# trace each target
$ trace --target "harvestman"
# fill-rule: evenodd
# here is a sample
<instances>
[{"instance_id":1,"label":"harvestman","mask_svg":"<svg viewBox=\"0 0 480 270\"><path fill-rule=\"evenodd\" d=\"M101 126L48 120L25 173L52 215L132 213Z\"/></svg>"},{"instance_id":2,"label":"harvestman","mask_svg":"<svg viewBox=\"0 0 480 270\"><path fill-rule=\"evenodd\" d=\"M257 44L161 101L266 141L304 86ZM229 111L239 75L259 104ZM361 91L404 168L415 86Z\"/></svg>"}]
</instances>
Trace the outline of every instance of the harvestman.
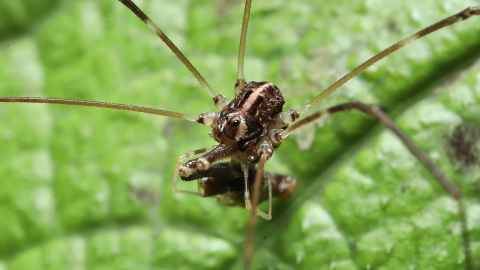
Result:
<instances>
[{"instance_id":1,"label":"harvestman","mask_svg":"<svg viewBox=\"0 0 480 270\"><path fill-rule=\"evenodd\" d=\"M195 194L205 197L215 196L227 205L242 206L251 211L245 244L245 267L249 269L253 258L253 242L257 215L266 219L271 219L272 197L288 197L295 189L295 180L287 176L264 172L265 164L284 140L293 132L303 127L331 114L355 110L373 117L394 133L398 138L435 178L444 191L457 201L462 228L463 245L465 257L465 269L473 269L464 205L461 192L414 142L402 132L386 114L378 107L358 102L349 102L330 107L324 110L311 113L301 118L299 112L292 110L283 113L284 98L279 88L270 82L261 82L247 81L244 76L244 63L248 25L251 12L252 0L245 0L245 4L238 57L237 78L235 85L235 95L230 102L225 97L216 93L201 74L180 50L154 22L131 0L118 0L134 13L141 20L160 38L207 91L220 111L200 114L197 118L191 119L181 113L143 106L84 100L30 97L0 97L0 102L15 103L45 103L93 107L138 112L186 120L208 126L212 129L212 136L219 144L211 149L198 150L181 157L177 165L176 172L183 181L198 180L199 190ZM395 43L369 59L330 85L305 105L301 112L305 114L315 105L319 103L343 85L375 63L410 43L440 29L480 14L480 7L470 7L458 13L437 22ZM268 199L268 212L264 212L257 208L258 203ZM176 190L176 176L172 187Z\"/></svg>"}]
</instances>

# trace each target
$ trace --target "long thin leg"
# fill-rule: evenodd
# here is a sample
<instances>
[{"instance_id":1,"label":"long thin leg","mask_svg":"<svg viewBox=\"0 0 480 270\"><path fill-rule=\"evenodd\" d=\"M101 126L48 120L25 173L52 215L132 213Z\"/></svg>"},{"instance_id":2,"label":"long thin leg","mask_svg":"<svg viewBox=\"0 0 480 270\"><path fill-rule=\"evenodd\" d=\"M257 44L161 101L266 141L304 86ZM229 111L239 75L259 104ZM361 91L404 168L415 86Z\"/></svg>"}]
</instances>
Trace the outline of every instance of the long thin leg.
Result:
<instances>
[{"instance_id":1,"label":"long thin leg","mask_svg":"<svg viewBox=\"0 0 480 270\"><path fill-rule=\"evenodd\" d=\"M261 193L262 181L264 177L264 170L265 164L267 160L272 154L265 151L262 151L257 167L257 170L255 178L253 194L252 207L249 222L247 226L245 242L244 261L244 269L250 269L253 261L254 242L256 229L256 221L258 203L260 198Z\"/></svg>"},{"instance_id":2,"label":"long thin leg","mask_svg":"<svg viewBox=\"0 0 480 270\"><path fill-rule=\"evenodd\" d=\"M433 175L444 191L454 198L457 202L462 231L462 238L465 257L465 269L469 270L473 269L473 265L471 252L470 241L468 231L468 224L465 207L463 201L463 196L460 190L453 183L416 144L405 134L401 131L389 116L376 106L369 105L359 102L350 102L330 107L323 111L316 112L301 119L294 123L281 137L284 139L292 132L308 124L315 122L321 118L334 113L355 110L359 111L373 117L389 129L395 135L399 138L401 142L405 145L412 155L416 157L422 164Z\"/></svg>"},{"instance_id":3,"label":"long thin leg","mask_svg":"<svg viewBox=\"0 0 480 270\"><path fill-rule=\"evenodd\" d=\"M237 65L237 79L236 90L243 89L246 82L244 72L244 66L246 46L246 42L249 22L251 11L252 0L245 0L245 4L243 18L240 40L238 56Z\"/></svg>"},{"instance_id":4,"label":"long thin leg","mask_svg":"<svg viewBox=\"0 0 480 270\"><path fill-rule=\"evenodd\" d=\"M305 105L304 112L310 109L311 106L318 103L334 92L340 87L364 71L369 67L382 59L414 41L430 34L441 29L454 24L458 22L466 20L470 17L480 15L480 6L467 8L456 14L448 17L437 22L419 31L414 34L400 40L367 60L355 68L350 72L346 74L323 90L321 92Z\"/></svg>"},{"instance_id":5,"label":"long thin leg","mask_svg":"<svg viewBox=\"0 0 480 270\"><path fill-rule=\"evenodd\" d=\"M165 33L132 1L130 0L118 0L128 8L140 19L161 39L176 56L183 64L195 77L200 84L207 90L209 94L212 98L218 95L217 94L202 75L181 51Z\"/></svg>"},{"instance_id":6,"label":"long thin leg","mask_svg":"<svg viewBox=\"0 0 480 270\"><path fill-rule=\"evenodd\" d=\"M174 118L181 119L193 122L197 122L195 120L187 117L184 114L176 112L148 107L136 105L115 103L87 100L79 100L65 99L51 98L29 97L0 97L0 103L30 103L53 104L68 105L88 107L103 108L126 111L137 112L148 114L158 115L163 116Z\"/></svg>"}]
</instances>

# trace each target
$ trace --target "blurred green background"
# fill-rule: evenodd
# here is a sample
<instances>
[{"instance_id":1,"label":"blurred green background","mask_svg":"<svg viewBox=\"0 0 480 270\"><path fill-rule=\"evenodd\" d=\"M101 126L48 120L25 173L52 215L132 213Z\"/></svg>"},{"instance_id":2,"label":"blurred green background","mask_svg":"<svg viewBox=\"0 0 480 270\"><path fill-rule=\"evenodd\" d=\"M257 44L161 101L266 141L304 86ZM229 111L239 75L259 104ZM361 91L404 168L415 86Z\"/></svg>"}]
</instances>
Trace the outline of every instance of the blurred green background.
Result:
<instances>
[{"instance_id":1,"label":"blurred green background","mask_svg":"<svg viewBox=\"0 0 480 270\"><path fill-rule=\"evenodd\" d=\"M171 181L176 157L185 152L214 144L205 128L185 122L136 114L55 106L6 104L0 106L0 269L241 269L245 224L249 214L242 209L222 207L213 199L205 199L171 193ZM356 113L336 116L315 131L313 147L302 151L293 138L279 148L268 168L293 175L299 180L299 190L290 201L276 204L272 222L259 221L255 268L265 269L463 269L464 261L456 205L397 140L376 123ZM53 0L0 0L0 95L64 97L149 105L194 114L214 109L208 97L186 70L145 26L116 0L57 1ZM405 35L468 6L480 4L479 0L367 1L272 0L254 2L246 65L247 79L275 81L288 99L287 107L298 108L322 88L369 56ZM480 268L480 164L466 166L449 156L448 139L455 127L463 123L480 127L480 18L474 18L425 39L389 58L354 80L322 106L347 100L360 100L383 105L402 127L465 192L470 228L471 244L476 264ZM231 97L235 78L236 57L243 2L236 0L136 0L182 49L216 89ZM309 140L307 131L298 135L301 141Z\"/></svg>"}]
</instances>

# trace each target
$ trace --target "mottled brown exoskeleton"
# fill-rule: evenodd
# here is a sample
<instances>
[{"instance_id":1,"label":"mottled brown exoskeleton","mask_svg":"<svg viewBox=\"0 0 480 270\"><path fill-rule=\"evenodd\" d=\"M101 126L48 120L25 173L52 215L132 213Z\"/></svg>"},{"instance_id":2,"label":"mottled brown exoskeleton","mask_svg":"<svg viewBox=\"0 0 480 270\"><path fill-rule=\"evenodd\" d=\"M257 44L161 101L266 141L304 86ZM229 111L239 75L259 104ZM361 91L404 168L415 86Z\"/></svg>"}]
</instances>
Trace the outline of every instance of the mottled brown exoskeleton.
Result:
<instances>
[{"instance_id":1,"label":"mottled brown exoskeleton","mask_svg":"<svg viewBox=\"0 0 480 270\"><path fill-rule=\"evenodd\" d=\"M282 140L282 134L288 126L289 121L295 120L299 114L295 110L283 115L284 98L278 87L268 82L250 82L236 84L237 94L228 104L221 104L221 112L203 114L198 117L197 122L208 125L212 128L212 136L219 144L212 149L202 153L200 157L189 160L178 166L178 173L181 179L188 181L192 180L203 179L200 184L201 190L200 195L205 196L217 195L222 202L231 205L245 205L246 209L251 209L252 178L255 174L255 169L253 165L258 163L260 159L267 160L272 156L275 148L279 146ZM211 165L215 162L229 158L231 163L226 167L233 173L241 171L243 188L239 189L228 188L234 178L236 183L238 178L231 175L223 175L217 172L219 168ZM280 177L280 181L273 182L274 196L280 194L285 197L294 190L296 181L287 176ZM266 173L265 180L269 201L269 213L258 212L258 214L267 219L271 219L272 175ZM221 178L221 185L224 185L222 193L214 194L207 192ZM218 103L223 103L224 97L217 96L213 98ZM289 120L284 120L286 115ZM245 196L239 196L240 192Z\"/></svg>"},{"instance_id":2,"label":"mottled brown exoskeleton","mask_svg":"<svg viewBox=\"0 0 480 270\"><path fill-rule=\"evenodd\" d=\"M85 100L31 97L0 97L0 102L15 103L46 103L104 108L145 113L186 120L210 127L212 136L219 144L211 149L197 150L180 158L177 167L177 173L183 181L198 180L199 190L196 194L206 197L215 196L227 205L242 206L252 211L245 242L245 267L249 268L252 263L254 230L257 215L267 219L271 219L271 206L273 197L287 198L295 191L296 181L291 177L263 171L265 164L274 153L275 149L293 132L330 114L354 110L364 113L376 119L391 131L430 172L445 191L458 202L463 239L466 269L473 269L467 223L461 192L414 142L403 133L385 113L378 107L355 101L337 105L320 111L309 113L313 106L323 100L346 83L372 65L410 43L440 29L480 14L480 7L470 7L435 23L395 43L369 59L333 83L308 102L300 112L305 115L301 118L297 110L284 111L284 98L279 88L270 82L262 82L246 81L244 74L244 65L247 31L251 12L252 0L245 0L245 4L238 57L237 78L235 85L235 96L228 102L226 97L218 95L189 60L167 36L132 0L117 0L129 9L151 29L168 47L209 93L219 112L204 113L192 119L181 113L142 106ZM270 205L267 213L258 210L257 204L267 199ZM176 181L172 184L176 191Z\"/></svg>"}]
</instances>

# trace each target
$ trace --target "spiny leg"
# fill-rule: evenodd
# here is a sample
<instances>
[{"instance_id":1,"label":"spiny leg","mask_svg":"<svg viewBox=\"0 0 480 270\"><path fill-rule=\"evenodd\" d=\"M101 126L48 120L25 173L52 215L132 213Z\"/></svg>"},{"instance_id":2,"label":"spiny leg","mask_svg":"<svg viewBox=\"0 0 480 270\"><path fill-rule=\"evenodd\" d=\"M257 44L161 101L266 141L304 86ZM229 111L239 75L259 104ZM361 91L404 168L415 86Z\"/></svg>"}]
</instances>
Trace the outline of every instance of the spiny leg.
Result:
<instances>
[{"instance_id":1,"label":"spiny leg","mask_svg":"<svg viewBox=\"0 0 480 270\"><path fill-rule=\"evenodd\" d=\"M237 80L235 88L237 92L242 89L243 89L246 83L244 72L244 66L245 56L248 28L251 11L252 0L245 0L245 4L241 31L239 48L237 64Z\"/></svg>"},{"instance_id":2,"label":"spiny leg","mask_svg":"<svg viewBox=\"0 0 480 270\"><path fill-rule=\"evenodd\" d=\"M152 19L147 16L133 1L129 0L118 0L123 4L129 9L140 19L161 39L183 64L195 77L200 84L208 91L209 95L213 98L217 97L218 95L209 84L207 81L195 67L182 52L164 32L154 23Z\"/></svg>"},{"instance_id":3,"label":"spiny leg","mask_svg":"<svg viewBox=\"0 0 480 270\"><path fill-rule=\"evenodd\" d=\"M462 241L465 257L465 270L473 270L473 264L470 243L470 237L468 231L468 222L462 193L444 173L434 163L407 135L402 132L388 115L382 111L379 107L365 104L360 102L349 102L327 108L326 110L313 113L299 120L289 127L281 136L283 140L292 132L304 126L314 122L333 113L355 110L366 114L376 119L385 126L405 145L412 155L416 157L428 171L432 174L443 190L449 194L453 199L457 201L459 215L462 231Z\"/></svg>"},{"instance_id":4,"label":"spiny leg","mask_svg":"<svg viewBox=\"0 0 480 270\"><path fill-rule=\"evenodd\" d=\"M323 90L304 106L303 112L308 111L313 105L317 104L335 91L349 81L364 71L372 65L409 44L417 40L441 29L462 21L466 20L471 17L480 15L480 5L475 7L469 7L456 14L443 19L427 27L422 29L414 34L404 38L385 49L379 53L373 56L340 78Z\"/></svg>"}]
</instances>

